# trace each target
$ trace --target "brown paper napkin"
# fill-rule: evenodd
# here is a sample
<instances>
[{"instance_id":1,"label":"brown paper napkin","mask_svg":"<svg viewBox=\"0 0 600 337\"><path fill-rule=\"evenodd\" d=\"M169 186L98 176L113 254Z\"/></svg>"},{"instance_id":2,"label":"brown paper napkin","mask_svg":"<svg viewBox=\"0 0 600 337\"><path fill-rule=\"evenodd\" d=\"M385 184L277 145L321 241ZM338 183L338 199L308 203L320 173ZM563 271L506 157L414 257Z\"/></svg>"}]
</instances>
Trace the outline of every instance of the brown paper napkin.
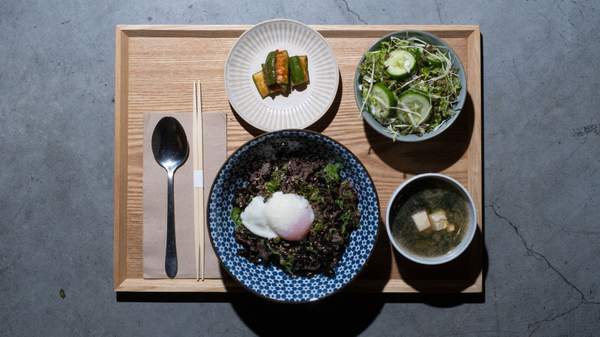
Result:
<instances>
[{"instance_id":1,"label":"brown paper napkin","mask_svg":"<svg viewBox=\"0 0 600 337\"><path fill-rule=\"evenodd\" d=\"M206 219L207 215L207 207L211 186L218 172L226 159L226 117L224 113L207 112L203 112L203 147L204 159L203 163L204 171L204 179L205 223L207 223ZM204 248L205 254L205 278L221 278L221 276L218 259L211 244L207 225L204 226L205 234Z\"/></svg>"},{"instance_id":2,"label":"brown paper napkin","mask_svg":"<svg viewBox=\"0 0 600 337\"><path fill-rule=\"evenodd\" d=\"M193 147L192 140L193 117L191 113L146 113L144 125L143 178L143 217L144 221L143 236L143 260L144 278L166 278L164 267L166 236L166 190L167 182L166 173L154 159L151 147L151 137L155 126L162 117L171 116L177 119L183 125L189 144ZM196 278L196 263L194 233L193 151L191 151L188 160L175 173L174 187L175 193L175 215L178 262L178 272L176 278ZM205 278L221 278L219 263L211 244L206 224L206 207L213 180L226 159L226 117L224 113L208 112L203 112L203 153L205 217L205 239L203 247L205 254Z\"/></svg>"}]
</instances>

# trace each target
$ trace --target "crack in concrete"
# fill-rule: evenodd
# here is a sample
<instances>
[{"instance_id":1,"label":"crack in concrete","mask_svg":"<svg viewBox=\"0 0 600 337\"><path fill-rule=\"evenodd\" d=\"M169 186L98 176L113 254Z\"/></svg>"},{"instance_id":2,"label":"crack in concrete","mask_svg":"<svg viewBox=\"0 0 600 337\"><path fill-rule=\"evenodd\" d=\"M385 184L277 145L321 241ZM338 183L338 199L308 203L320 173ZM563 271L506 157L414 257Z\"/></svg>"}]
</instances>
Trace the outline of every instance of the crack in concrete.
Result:
<instances>
[{"instance_id":1,"label":"crack in concrete","mask_svg":"<svg viewBox=\"0 0 600 337\"><path fill-rule=\"evenodd\" d=\"M29 205L29 203L25 201L29 201L29 196L31 192L32 188L32 181L34 181L34 177L30 177L30 179L28 183L24 197L20 200L24 201L22 202L20 207L12 214L11 218L13 222L16 222L18 219Z\"/></svg>"},{"instance_id":2,"label":"crack in concrete","mask_svg":"<svg viewBox=\"0 0 600 337\"><path fill-rule=\"evenodd\" d=\"M532 337L539 328L545 323L551 322L557 319L565 316L569 314L577 309L582 305L585 303L579 302L578 304L571 308L567 310L541 320L538 320L528 324L528 329L529 329L533 328L528 336Z\"/></svg>"},{"instance_id":3,"label":"crack in concrete","mask_svg":"<svg viewBox=\"0 0 600 337\"><path fill-rule=\"evenodd\" d=\"M566 12L564 8L562 8L562 5L564 1L560 1L556 2L557 6L556 6L561 13L562 15L562 17L566 18L567 23L571 26L571 27L576 29L576 25L572 22L569 16L569 13Z\"/></svg>"},{"instance_id":4,"label":"crack in concrete","mask_svg":"<svg viewBox=\"0 0 600 337\"><path fill-rule=\"evenodd\" d=\"M500 329L500 322L498 308L498 302L497 300L496 287L494 283L493 290L493 305L494 309L495 325L496 332L499 333Z\"/></svg>"},{"instance_id":5,"label":"crack in concrete","mask_svg":"<svg viewBox=\"0 0 600 337\"><path fill-rule=\"evenodd\" d=\"M560 278L580 295L580 298L584 299L584 293L570 281L549 261L545 255L532 248L521 233L519 227L513 223L510 219L503 215L498 212L497 208L493 203L488 207L490 207L495 215L499 218L503 220L512 227L514 231L520 239L523 245L526 249L530 255L532 255L537 258L543 260L549 268L555 272Z\"/></svg>"},{"instance_id":6,"label":"crack in concrete","mask_svg":"<svg viewBox=\"0 0 600 337\"><path fill-rule=\"evenodd\" d=\"M512 58L512 66L513 64L512 72L514 77L516 78L517 82L518 89L521 102L523 102L526 100L525 99L523 95L523 83L521 78L519 74L518 67L515 58Z\"/></svg>"},{"instance_id":7,"label":"crack in concrete","mask_svg":"<svg viewBox=\"0 0 600 337\"><path fill-rule=\"evenodd\" d=\"M4 274L7 271L12 267L13 267L16 262L16 260L13 260L4 266L0 267L0 275Z\"/></svg>"},{"instance_id":8,"label":"crack in concrete","mask_svg":"<svg viewBox=\"0 0 600 337\"><path fill-rule=\"evenodd\" d=\"M595 124L590 124L580 127L575 128L571 130L571 136L579 138L579 137L583 137L587 136L591 134L600 135L600 123L593 123Z\"/></svg>"},{"instance_id":9,"label":"crack in concrete","mask_svg":"<svg viewBox=\"0 0 600 337\"><path fill-rule=\"evenodd\" d=\"M356 17L357 21L358 21L364 24L368 24L368 22L362 19L360 15L358 13L351 9L349 5L347 0L341 0L345 8L345 10L346 12L351 14ZM338 5L338 8L343 9L342 7Z\"/></svg>"},{"instance_id":10,"label":"crack in concrete","mask_svg":"<svg viewBox=\"0 0 600 337\"><path fill-rule=\"evenodd\" d=\"M569 156L563 161L566 163L570 162L570 161L583 147L587 142L587 138L581 143L580 143L578 147L573 151L569 154Z\"/></svg>"},{"instance_id":11,"label":"crack in concrete","mask_svg":"<svg viewBox=\"0 0 600 337\"><path fill-rule=\"evenodd\" d=\"M568 233L584 235L600 235L600 231L584 230L570 230L560 229L561 232Z\"/></svg>"},{"instance_id":12,"label":"crack in concrete","mask_svg":"<svg viewBox=\"0 0 600 337\"><path fill-rule=\"evenodd\" d=\"M18 218L24 211L27 207L28 205L25 203L23 203L13 214L11 218L13 222L17 222L15 221L19 219Z\"/></svg>"},{"instance_id":13,"label":"crack in concrete","mask_svg":"<svg viewBox=\"0 0 600 337\"><path fill-rule=\"evenodd\" d=\"M20 260L22 255L20 254L19 254L13 258L9 261L5 265L0 267L0 275L4 274L6 272L10 269L18 263L16 262Z\"/></svg>"},{"instance_id":14,"label":"crack in concrete","mask_svg":"<svg viewBox=\"0 0 600 337\"><path fill-rule=\"evenodd\" d=\"M438 0L435 0L434 3L436 7L436 11L438 16L439 22L442 23L441 11L440 4Z\"/></svg>"},{"instance_id":15,"label":"crack in concrete","mask_svg":"<svg viewBox=\"0 0 600 337\"><path fill-rule=\"evenodd\" d=\"M516 335L520 332L516 330L498 330L484 329L482 330L472 330L462 331L458 333L446 333L438 335L434 335L434 336L439 337L460 337L471 336L471 335L475 336L479 336L483 334L495 333L496 337L502 334L507 334L512 336Z\"/></svg>"},{"instance_id":16,"label":"crack in concrete","mask_svg":"<svg viewBox=\"0 0 600 337\"><path fill-rule=\"evenodd\" d=\"M540 320L535 321L528 324L528 329L532 329L529 335L530 337L545 323L550 322L567 315L571 313L583 305L600 305L600 302L588 300L582 291L551 263L545 255L531 247L520 231L519 227L507 217L500 213L494 203L492 203L485 207L491 208L495 216L507 223L514 231L521 241L528 254L534 256L536 259L544 261L548 268L555 272L563 281L567 285L579 294L579 302L568 309Z\"/></svg>"}]
</instances>

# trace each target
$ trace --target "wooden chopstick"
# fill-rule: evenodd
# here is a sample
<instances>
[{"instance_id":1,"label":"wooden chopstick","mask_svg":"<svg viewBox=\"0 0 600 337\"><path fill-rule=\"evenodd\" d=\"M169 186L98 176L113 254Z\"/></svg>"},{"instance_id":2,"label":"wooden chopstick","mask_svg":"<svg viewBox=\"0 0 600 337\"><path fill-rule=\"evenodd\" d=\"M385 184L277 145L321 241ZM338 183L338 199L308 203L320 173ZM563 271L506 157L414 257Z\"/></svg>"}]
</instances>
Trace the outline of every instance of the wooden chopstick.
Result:
<instances>
[{"instance_id":1,"label":"wooden chopstick","mask_svg":"<svg viewBox=\"0 0 600 337\"><path fill-rule=\"evenodd\" d=\"M204 279L205 270L204 245L204 187L198 187L194 186L194 198L195 202L194 211L195 237L196 259L197 259L196 268L196 272L197 280ZM194 154L193 158L194 171L203 171L203 147L202 110L201 81L194 81L193 86L193 142Z\"/></svg>"}]
</instances>

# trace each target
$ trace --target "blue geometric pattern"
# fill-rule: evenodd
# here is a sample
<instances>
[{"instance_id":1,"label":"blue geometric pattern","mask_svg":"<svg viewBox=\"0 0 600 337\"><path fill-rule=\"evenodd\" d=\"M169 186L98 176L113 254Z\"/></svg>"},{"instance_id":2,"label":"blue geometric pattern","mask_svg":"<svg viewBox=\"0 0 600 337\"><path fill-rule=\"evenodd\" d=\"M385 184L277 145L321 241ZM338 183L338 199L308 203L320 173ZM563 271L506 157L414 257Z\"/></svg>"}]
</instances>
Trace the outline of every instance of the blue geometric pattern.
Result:
<instances>
[{"instance_id":1,"label":"blue geometric pattern","mask_svg":"<svg viewBox=\"0 0 600 337\"><path fill-rule=\"evenodd\" d=\"M351 281L363 267L373 250L377 238L379 219L379 208L375 187L364 167L349 150L331 139L318 133L300 130L285 130L265 134L254 139L245 144L228 159L218 174L212 187L208 204L208 225L210 237L216 253L225 269L244 286L251 291L270 299L285 302L304 302L318 300L339 290ZM358 195L358 208L360 212L360 226L351 233L350 240L342 257L335 270L335 275L331 277L320 275L309 277L291 276L275 266L256 265L237 254L240 247L234 237L234 224L230 217L234 197L237 189L245 183L241 174L249 164L257 160L261 161L276 156L276 152L283 148L288 151L299 151L303 153L318 154L321 158L331 159L335 158L343 163L342 177L351 181Z\"/></svg>"}]
</instances>

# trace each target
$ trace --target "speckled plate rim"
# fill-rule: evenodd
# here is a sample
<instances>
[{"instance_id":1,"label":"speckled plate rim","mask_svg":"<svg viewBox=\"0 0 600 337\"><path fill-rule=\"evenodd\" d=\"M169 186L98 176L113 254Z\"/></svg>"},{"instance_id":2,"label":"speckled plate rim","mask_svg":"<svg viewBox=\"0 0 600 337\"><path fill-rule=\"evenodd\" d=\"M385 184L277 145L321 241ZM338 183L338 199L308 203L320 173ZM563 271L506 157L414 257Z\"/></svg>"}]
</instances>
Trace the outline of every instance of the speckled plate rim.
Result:
<instances>
[{"instance_id":1,"label":"speckled plate rim","mask_svg":"<svg viewBox=\"0 0 600 337\"><path fill-rule=\"evenodd\" d=\"M418 142L427 140L435 137L441 134L450 127L462 112L468 91L467 86L466 73L463 64L452 47L451 47L440 38L435 35L428 32L417 30L403 30L390 33L382 37L370 45L368 49L363 54L356 67L354 79L354 86L355 100L357 107L363 118L369 125L372 129L390 139L394 139L392 133L387 130L367 111L361 111L362 99L359 88L359 81L360 73L359 69L365 58L367 52L371 51L381 43L395 36L402 34L410 34L414 35L419 34L426 36L435 41L439 45L447 47L452 57L456 60L459 70L459 76L461 83L461 91L458 97L459 100L456 106L457 113L449 119L444 121L442 125L432 132L426 133L421 136L412 134L401 136L397 136L395 140L403 142Z\"/></svg>"},{"instance_id":2,"label":"speckled plate rim","mask_svg":"<svg viewBox=\"0 0 600 337\"><path fill-rule=\"evenodd\" d=\"M339 90L339 67L336 56L331 47L325 39L319 32L308 25L296 20L281 18L274 18L256 24L240 35L235 43L231 48L226 59L224 70L224 83L227 99L235 111L237 115L247 123L256 128L263 131L268 132L287 130L304 129L312 125L318 121L328 112L336 98ZM237 46L247 33L261 26L262 26L279 22L287 22L301 25L314 32L327 47L331 52L336 70L334 95L330 98L328 103L321 113L316 115L313 119L303 124L299 125L294 128L287 128L279 130L269 130L254 124L245 118L244 117L236 103L230 100L229 85L229 80L227 75L232 54Z\"/></svg>"},{"instance_id":3,"label":"speckled plate rim","mask_svg":"<svg viewBox=\"0 0 600 337\"><path fill-rule=\"evenodd\" d=\"M380 238L381 226L382 221L380 211L380 199L373 180L369 172L356 155L345 146L336 140L321 133L310 130L298 129L284 129L265 133L254 138L246 142L233 152L221 166L216 176L217 177L220 175L230 158L240 151L252 141L262 138L275 133L282 133L287 131L298 132L303 132L309 134L315 134L330 140L345 149L357 162L365 171L374 192L376 201L376 207L378 223L376 232L373 241L373 245L366 258L364 263L348 281L339 288L333 291L315 299L310 299L298 301L288 301L265 296L252 289L246 285L235 275L229 270L223 262L220 255L216 253L217 250L210 231L208 236L212 247L222 269L244 289L249 292L259 297L275 303L297 304L314 303L322 300L338 293L348 287L364 270L369 263L373 255L373 252ZM211 187L207 204L207 219L211 210L211 201L213 197L213 190L217 180L215 179ZM207 228L209 225L207 220Z\"/></svg>"}]
</instances>

